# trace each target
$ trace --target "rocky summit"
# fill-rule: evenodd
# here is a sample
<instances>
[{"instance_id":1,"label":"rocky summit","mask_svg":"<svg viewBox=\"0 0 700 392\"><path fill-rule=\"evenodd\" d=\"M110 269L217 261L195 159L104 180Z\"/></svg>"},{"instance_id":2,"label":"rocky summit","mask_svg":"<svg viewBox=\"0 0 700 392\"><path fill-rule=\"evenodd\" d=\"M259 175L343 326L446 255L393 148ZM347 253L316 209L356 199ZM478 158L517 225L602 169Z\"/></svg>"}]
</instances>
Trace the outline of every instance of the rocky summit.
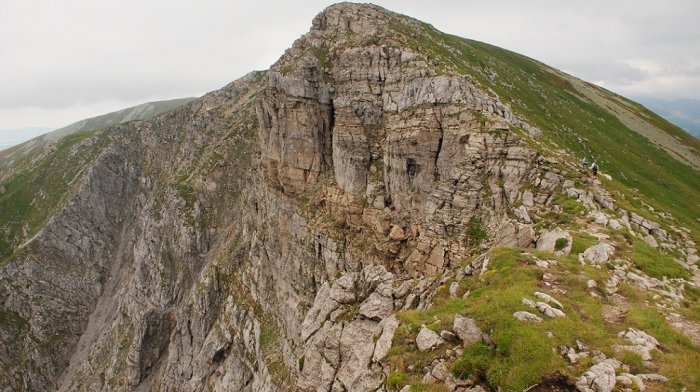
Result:
<instances>
[{"instance_id":1,"label":"rocky summit","mask_svg":"<svg viewBox=\"0 0 700 392\"><path fill-rule=\"evenodd\" d=\"M328 7L313 20L312 27L267 71L253 72L227 86L152 119L70 134L7 162L0 170L0 391L634 391L700 391L700 274L696 244L700 237L700 143L634 102L512 52L439 32L429 25L375 6L343 3ZM597 177L579 163L584 156L599 163Z\"/></svg>"}]
</instances>

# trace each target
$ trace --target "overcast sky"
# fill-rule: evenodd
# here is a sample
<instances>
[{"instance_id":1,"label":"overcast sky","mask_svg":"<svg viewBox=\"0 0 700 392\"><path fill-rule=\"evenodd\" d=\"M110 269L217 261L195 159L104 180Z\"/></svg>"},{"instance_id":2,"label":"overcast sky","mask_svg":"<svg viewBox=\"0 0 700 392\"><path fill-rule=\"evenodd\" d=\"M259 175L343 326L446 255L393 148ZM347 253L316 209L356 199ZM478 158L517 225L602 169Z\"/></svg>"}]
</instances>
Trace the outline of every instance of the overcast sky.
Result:
<instances>
[{"instance_id":1,"label":"overcast sky","mask_svg":"<svg viewBox=\"0 0 700 392\"><path fill-rule=\"evenodd\" d=\"M334 1L145 0L0 0L0 129L31 127L57 128L78 120L149 101L199 95L218 88L252 70L266 69L301 35L310 29L312 17ZM648 1L639 0L537 1L500 1L378 0L375 4L429 22L442 31L494 44L529 56L627 96L646 96L666 99L687 98L700 99L700 0Z\"/></svg>"}]
</instances>

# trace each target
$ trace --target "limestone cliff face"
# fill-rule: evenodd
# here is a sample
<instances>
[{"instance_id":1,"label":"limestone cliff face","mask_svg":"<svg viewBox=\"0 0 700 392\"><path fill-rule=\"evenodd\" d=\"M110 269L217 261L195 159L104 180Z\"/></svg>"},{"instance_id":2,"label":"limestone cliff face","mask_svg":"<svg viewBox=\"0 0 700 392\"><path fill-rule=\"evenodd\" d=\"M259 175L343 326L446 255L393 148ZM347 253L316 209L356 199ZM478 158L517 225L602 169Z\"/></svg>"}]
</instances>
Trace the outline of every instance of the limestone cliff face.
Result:
<instances>
[{"instance_id":1,"label":"limestone cliff face","mask_svg":"<svg viewBox=\"0 0 700 392\"><path fill-rule=\"evenodd\" d=\"M441 72L419 48L406 48L395 23L418 23L373 6L343 4L330 7L313 20L313 26L268 72L254 73L173 112L145 122L131 122L100 132L82 143L105 142L98 157L88 166L64 208L0 270L3 287L1 306L21 321L1 324L1 387L5 390L180 390L184 391L373 390L384 388L388 371L384 362L397 327L396 310L428 307L442 276L488 245L531 247L536 233L526 211L543 208L563 182L560 172L522 140L523 132L538 133L470 77Z\"/></svg>"}]
</instances>

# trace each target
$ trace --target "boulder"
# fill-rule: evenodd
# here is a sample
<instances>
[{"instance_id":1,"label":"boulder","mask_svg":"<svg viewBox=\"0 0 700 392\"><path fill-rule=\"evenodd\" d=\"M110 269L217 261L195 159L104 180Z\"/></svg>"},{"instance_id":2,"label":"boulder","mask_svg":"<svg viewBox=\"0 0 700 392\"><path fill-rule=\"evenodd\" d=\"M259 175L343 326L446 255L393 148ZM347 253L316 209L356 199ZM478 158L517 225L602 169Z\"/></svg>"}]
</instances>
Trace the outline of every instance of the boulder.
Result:
<instances>
[{"instance_id":1,"label":"boulder","mask_svg":"<svg viewBox=\"0 0 700 392\"><path fill-rule=\"evenodd\" d=\"M433 368L431 373L433 377L439 380L443 381L447 379L450 375L450 371L445 365L442 361Z\"/></svg>"},{"instance_id":2,"label":"boulder","mask_svg":"<svg viewBox=\"0 0 700 392\"><path fill-rule=\"evenodd\" d=\"M572 246L572 238L569 233L558 227L551 231L542 233L536 243L536 248L540 250L551 252L557 255L567 255L570 253ZM566 239L566 244L561 249L557 249L557 240L561 239Z\"/></svg>"},{"instance_id":3,"label":"boulder","mask_svg":"<svg viewBox=\"0 0 700 392\"><path fill-rule=\"evenodd\" d=\"M654 248L658 248L658 243L655 238L651 235L646 235L644 238L644 242L648 245Z\"/></svg>"},{"instance_id":4,"label":"boulder","mask_svg":"<svg viewBox=\"0 0 700 392\"><path fill-rule=\"evenodd\" d=\"M533 308L537 307L536 306L535 302L527 298L522 298L521 303L526 306Z\"/></svg>"},{"instance_id":5,"label":"boulder","mask_svg":"<svg viewBox=\"0 0 700 392\"><path fill-rule=\"evenodd\" d=\"M538 310L546 316L551 318L564 317L565 317L565 313L559 309L551 307L549 304L542 302L537 302L536 305Z\"/></svg>"},{"instance_id":6,"label":"boulder","mask_svg":"<svg viewBox=\"0 0 700 392\"><path fill-rule=\"evenodd\" d=\"M543 320L538 316L536 315L526 311L518 311L514 313L513 314L513 315L516 319L520 321L531 322L540 322Z\"/></svg>"},{"instance_id":7,"label":"boulder","mask_svg":"<svg viewBox=\"0 0 700 392\"><path fill-rule=\"evenodd\" d=\"M438 346L444 343L444 340L435 332L429 329L422 325L420 332L416 338L416 344L420 352L424 352L431 351Z\"/></svg>"},{"instance_id":8,"label":"boulder","mask_svg":"<svg viewBox=\"0 0 700 392\"><path fill-rule=\"evenodd\" d=\"M610 219L608 222L608 226L614 230L619 230L623 227L617 219Z\"/></svg>"},{"instance_id":9,"label":"boulder","mask_svg":"<svg viewBox=\"0 0 700 392\"><path fill-rule=\"evenodd\" d=\"M522 223L528 224L532 223L530 216L525 205L521 205L520 207L512 209L512 211L516 218Z\"/></svg>"},{"instance_id":10,"label":"boulder","mask_svg":"<svg viewBox=\"0 0 700 392\"><path fill-rule=\"evenodd\" d=\"M609 221L607 216L603 213L599 211L591 211L588 216L592 219L594 223L604 226L606 226L607 225Z\"/></svg>"},{"instance_id":11,"label":"boulder","mask_svg":"<svg viewBox=\"0 0 700 392\"><path fill-rule=\"evenodd\" d=\"M614 248L610 245L606 243L600 243L590 247L585 250L582 254L583 259L590 261L593 263L607 263L614 252Z\"/></svg>"},{"instance_id":12,"label":"boulder","mask_svg":"<svg viewBox=\"0 0 700 392\"><path fill-rule=\"evenodd\" d=\"M360 306L358 313L370 319L381 320L390 315L393 310L393 299L383 295L376 291L375 290Z\"/></svg>"},{"instance_id":13,"label":"boulder","mask_svg":"<svg viewBox=\"0 0 700 392\"><path fill-rule=\"evenodd\" d=\"M641 378L637 376L627 373L622 373L616 377L617 384L625 387L634 388L633 390L637 390L641 392L645 391L646 387Z\"/></svg>"},{"instance_id":14,"label":"boulder","mask_svg":"<svg viewBox=\"0 0 700 392\"><path fill-rule=\"evenodd\" d=\"M453 330L462 341L466 345L479 341L483 338L484 334L482 330L477 326L473 319L456 314L453 325Z\"/></svg>"},{"instance_id":15,"label":"boulder","mask_svg":"<svg viewBox=\"0 0 700 392\"><path fill-rule=\"evenodd\" d=\"M549 295L545 293L539 292L535 292L534 295L538 298L544 300L545 302L552 303L558 306L559 308L563 308L563 306L560 302Z\"/></svg>"}]
</instances>

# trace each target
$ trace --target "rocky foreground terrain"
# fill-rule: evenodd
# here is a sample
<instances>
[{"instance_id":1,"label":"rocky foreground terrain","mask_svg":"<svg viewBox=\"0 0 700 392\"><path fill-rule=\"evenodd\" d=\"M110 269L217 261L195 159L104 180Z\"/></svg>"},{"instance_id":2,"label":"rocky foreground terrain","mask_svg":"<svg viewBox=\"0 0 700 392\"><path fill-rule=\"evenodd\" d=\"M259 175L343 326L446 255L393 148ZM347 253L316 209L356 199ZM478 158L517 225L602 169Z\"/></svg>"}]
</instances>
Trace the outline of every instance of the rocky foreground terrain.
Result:
<instances>
[{"instance_id":1,"label":"rocky foreground terrain","mask_svg":"<svg viewBox=\"0 0 700 392\"><path fill-rule=\"evenodd\" d=\"M317 15L312 26L268 71L251 73L225 87L156 118L70 135L9 163L0 171L0 257L0 391L521 391L700 391L700 273L697 254L700 146L640 106L515 53L437 32L430 26L372 5L338 4ZM578 162L585 155L600 161L603 174L593 178Z\"/></svg>"}]
</instances>

